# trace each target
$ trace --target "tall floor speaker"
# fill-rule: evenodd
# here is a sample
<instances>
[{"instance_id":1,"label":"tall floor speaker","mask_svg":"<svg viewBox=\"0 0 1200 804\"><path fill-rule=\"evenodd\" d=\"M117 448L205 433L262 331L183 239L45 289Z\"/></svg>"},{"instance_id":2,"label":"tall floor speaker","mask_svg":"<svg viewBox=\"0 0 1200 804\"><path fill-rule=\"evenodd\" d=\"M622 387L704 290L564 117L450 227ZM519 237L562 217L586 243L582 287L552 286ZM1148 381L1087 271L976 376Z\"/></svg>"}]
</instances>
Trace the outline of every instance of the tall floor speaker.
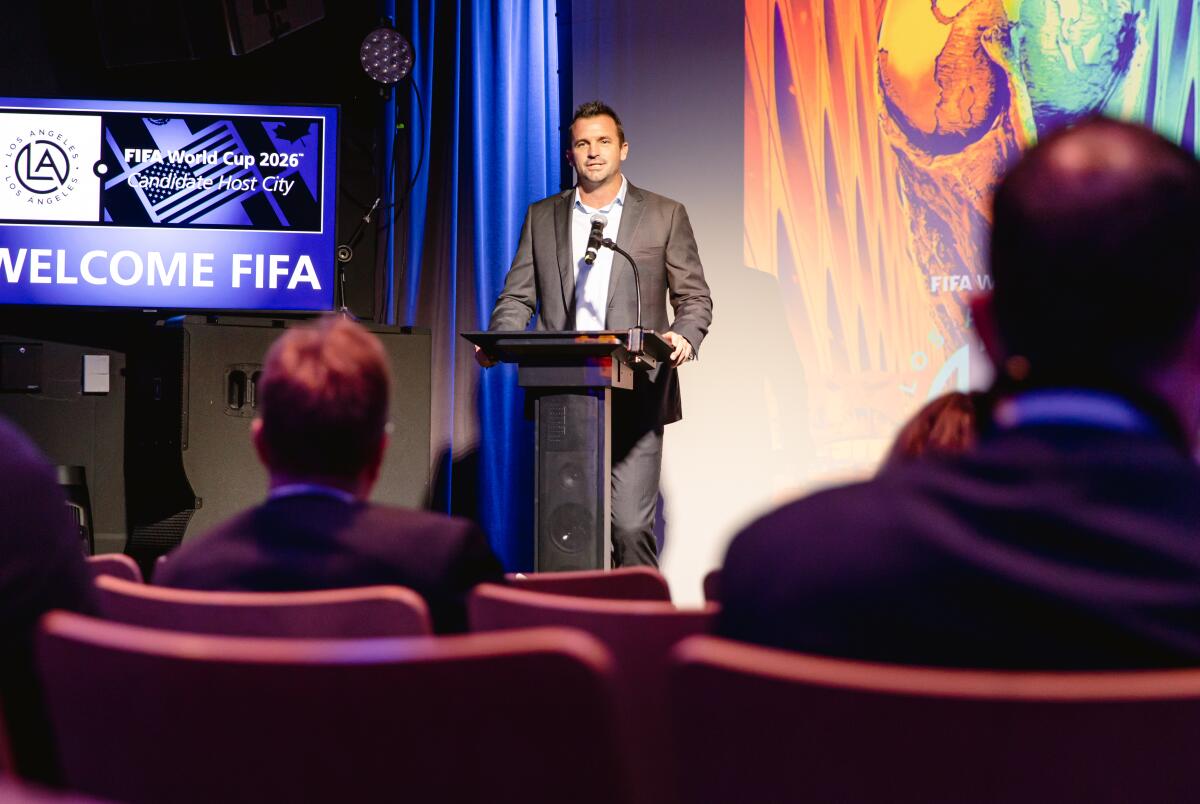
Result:
<instances>
[{"instance_id":1,"label":"tall floor speaker","mask_svg":"<svg viewBox=\"0 0 1200 804\"><path fill-rule=\"evenodd\" d=\"M264 498L268 481L250 443L249 426L257 410L257 387L265 351L284 329L297 323L266 319L187 316L162 323L129 356L127 384L126 458L125 467L129 529L128 553L144 564ZM393 377L390 417L394 429L372 500L417 508L426 504L429 482L431 337L427 329L367 327L384 342Z\"/></svg>"},{"instance_id":2,"label":"tall floor speaker","mask_svg":"<svg viewBox=\"0 0 1200 804\"><path fill-rule=\"evenodd\" d=\"M536 515L535 567L537 571L587 570L611 567L609 507L610 418L604 414L611 398L611 390L606 388L580 393L548 394L536 398L537 414ZM597 456L603 456L603 465L597 466Z\"/></svg>"}]
</instances>

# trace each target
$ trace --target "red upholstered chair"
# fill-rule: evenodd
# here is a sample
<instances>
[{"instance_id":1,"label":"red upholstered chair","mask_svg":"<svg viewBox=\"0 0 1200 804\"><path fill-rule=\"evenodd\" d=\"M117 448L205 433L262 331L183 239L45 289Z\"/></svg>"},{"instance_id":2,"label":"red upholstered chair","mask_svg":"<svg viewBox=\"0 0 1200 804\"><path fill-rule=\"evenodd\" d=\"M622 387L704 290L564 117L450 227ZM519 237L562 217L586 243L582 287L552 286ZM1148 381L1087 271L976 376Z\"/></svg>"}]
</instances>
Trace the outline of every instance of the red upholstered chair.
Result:
<instances>
[{"instance_id":1,"label":"red upholstered chair","mask_svg":"<svg viewBox=\"0 0 1200 804\"><path fill-rule=\"evenodd\" d=\"M1039 673L912 668L830 659L753 646L710 637L696 637L679 644L669 686L678 759L675 775L684 801L695 804L741 801L865 802L1004 802L1194 802L1200 800L1200 776L1196 772L1196 746L1200 744L1200 669L1145 672Z\"/></svg>"},{"instance_id":2,"label":"red upholstered chair","mask_svg":"<svg viewBox=\"0 0 1200 804\"><path fill-rule=\"evenodd\" d=\"M597 570L562 572L524 573L510 573L505 577L514 588L553 594L571 595L581 597L608 599L671 601L670 591L666 579L656 570L646 567L629 567L610 570Z\"/></svg>"},{"instance_id":3,"label":"red upholstered chair","mask_svg":"<svg viewBox=\"0 0 1200 804\"><path fill-rule=\"evenodd\" d=\"M215 635L320 638L348 638L427 635L432 632L428 608L422 597L412 590L397 586L380 586L300 592L219 592L186 590L137 584L110 577L102 577L95 580L102 614L108 619L132 625Z\"/></svg>"},{"instance_id":4,"label":"red upholstered chair","mask_svg":"<svg viewBox=\"0 0 1200 804\"><path fill-rule=\"evenodd\" d=\"M14 777L8 777L0 773L0 802L7 804L105 804L100 800L74 793L47 789L27 784Z\"/></svg>"},{"instance_id":5,"label":"red upholstered chair","mask_svg":"<svg viewBox=\"0 0 1200 804\"><path fill-rule=\"evenodd\" d=\"M312 640L217 637L146 629L55 611L43 618L38 644L42 680L66 783L73 789L126 802L489 802L619 804L630 800L612 725L611 657L595 639L559 628L516 633L392 639Z\"/></svg>"},{"instance_id":6,"label":"red upholstered chair","mask_svg":"<svg viewBox=\"0 0 1200 804\"><path fill-rule=\"evenodd\" d=\"M703 579L703 592L705 600L711 602L720 602L720 583L722 570L719 567L708 572Z\"/></svg>"},{"instance_id":7,"label":"red upholstered chair","mask_svg":"<svg viewBox=\"0 0 1200 804\"><path fill-rule=\"evenodd\" d=\"M141 571L135 560L127 555L116 553L94 555L86 557L86 561L93 578L97 578L101 576L109 576L126 580L131 582L142 583L143 579Z\"/></svg>"},{"instance_id":8,"label":"red upholstered chair","mask_svg":"<svg viewBox=\"0 0 1200 804\"><path fill-rule=\"evenodd\" d=\"M666 715L666 676L671 648L685 637L710 632L718 610L713 605L699 610L679 610L669 603L656 601L603 600L540 593L483 583L468 598L468 616L473 631L552 626L566 626L580 629L596 637L610 649L615 659L622 735L636 777L639 802L670 802L672 795L666 760L670 746Z\"/></svg>"}]
</instances>

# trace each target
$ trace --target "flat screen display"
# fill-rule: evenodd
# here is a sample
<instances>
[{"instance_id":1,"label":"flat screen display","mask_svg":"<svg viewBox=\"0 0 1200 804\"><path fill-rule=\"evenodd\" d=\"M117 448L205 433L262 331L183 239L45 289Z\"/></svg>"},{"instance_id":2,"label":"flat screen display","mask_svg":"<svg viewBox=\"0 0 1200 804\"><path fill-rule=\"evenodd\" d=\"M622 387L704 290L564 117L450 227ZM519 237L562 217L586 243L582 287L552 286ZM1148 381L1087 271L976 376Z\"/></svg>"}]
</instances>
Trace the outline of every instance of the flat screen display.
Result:
<instances>
[{"instance_id":1,"label":"flat screen display","mask_svg":"<svg viewBox=\"0 0 1200 804\"><path fill-rule=\"evenodd\" d=\"M318 311L331 309L334 301L337 111L334 107L0 98L0 304L206 310Z\"/></svg>"}]
</instances>

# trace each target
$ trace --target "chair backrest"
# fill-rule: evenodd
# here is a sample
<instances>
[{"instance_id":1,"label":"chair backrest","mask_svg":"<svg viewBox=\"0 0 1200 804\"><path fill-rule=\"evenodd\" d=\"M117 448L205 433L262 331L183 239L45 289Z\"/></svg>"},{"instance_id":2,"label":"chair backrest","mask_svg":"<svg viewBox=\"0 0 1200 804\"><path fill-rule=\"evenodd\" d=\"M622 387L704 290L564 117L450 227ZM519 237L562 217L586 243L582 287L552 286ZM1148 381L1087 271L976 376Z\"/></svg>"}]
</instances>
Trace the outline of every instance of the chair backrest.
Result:
<instances>
[{"instance_id":1,"label":"chair backrest","mask_svg":"<svg viewBox=\"0 0 1200 804\"><path fill-rule=\"evenodd\" d=\"M473 632L546 626L565 626L581 629L598 638L613 652L619 676L646 668L665 668L670 649L684 637L710 632L718 610L713 604L699 610L680 609L664 601L597 599L545 593L493 584L480 584L468 596L468 617Z\"/></svg>"},{"instance_id":2,"label":"chair backrest","mask_svg":"<svg viewBox=\"0 0 1200 804\"><path fill-rule=\"evenodd\" d=\"M101 613L108 619L132 625L214 635L315 638L348 638L427 635L432 632L428 608L422 597L412 590L396 586L379 586L299 592L220 592L187 590L135 584L112 577L96 578Z\"/></svg>"},{"instance_id":3,"label":"chair backrest","mask_svg":"<svg viewBox=\"0 0 1200 804\"><path fill-rule=\"evenodd\" d=\"M1043 673L915 668L830 659L741 644L712 637L696 637L677 645L669 689L678 760L675 775L684 801L702 804L731 801L894 802L1177 802L1200 800L1200 779L1195 772L1196 745L1200 744L1200 670L1084 673Z\"/></svg>"},{"instance_id":4,"label":"chair backrest","mask_svg":"<svg viewBox=\"0 0 1200 804\"><path fill-rule=\"evenodd\" d=\"M708 572L703 579L703 593L705 601L715 602L719 602L721 598L720 593L721 568L715 568Z\"/></svg>"},{"instance_id":5,"label":"chair backrest","mask_svg":"<svg viewBox=\"0 0 1200 804\"><path fill-rule=\"evenodd\" d=\"M118 553L110 553L89 556L85 558L93 579L102 576L109 576L140 584L143 580L141 570L134 559L126 555Z\"/></svg>"},{"instance_id":6,"label":"chair backrest","mask_svg":"<svg viewBox=\"0 0 1200 804\"><path fill-rule=\"evenodd\" d=\"M605 570L529 573L510 573L506 577L510 584L516 588L546 593L605 599L671 601L670 590L666 580L657 570L641 566Z\"/></svg>"},{"instance_id":7,"label":"chair backrest","mask_svg":"<svg viewBox=\"0 0 1200 804\"><path fill-rule=\"evenodd\" d=\"M596 640L561 628L497 635L348 640L309 640L220 637L164 632L53 611L42 620L38 643L42 679L66 784L74 789L127 802L395 801L430 802L518 801L523 802L627 802L628 794L612 722L611 658Z\"/></svg>"},{"instance_id":8,"label":"chair backrest","mask_svg":"<svg viewBox=\"0 0 1200 804\"><path fill-rule=\"evenodd\" d=\"M670 802L671 793L666 760L669 746L665 692L666 678L671 648L684 637L711 632L718 609L711 605L701 610L684 610L662 601L602 600L541 593L482 583L468 597L468 616L473 631L551 626L574 627L595 636L610 649L615 660L620 724L635 775L638 799L647 802Z\"/></svg>"},{"instance_id":9,"label":"chair backrest","mask_svg":"<svg viewBox=\"0 0 1200 804\"><path fill-rule=\"evenodd\" d=\"M51 789L26 783L16 777L0 774L0 802L7 804L105 804L105 802L79 794Z\"/></svg>"}]
</instances>

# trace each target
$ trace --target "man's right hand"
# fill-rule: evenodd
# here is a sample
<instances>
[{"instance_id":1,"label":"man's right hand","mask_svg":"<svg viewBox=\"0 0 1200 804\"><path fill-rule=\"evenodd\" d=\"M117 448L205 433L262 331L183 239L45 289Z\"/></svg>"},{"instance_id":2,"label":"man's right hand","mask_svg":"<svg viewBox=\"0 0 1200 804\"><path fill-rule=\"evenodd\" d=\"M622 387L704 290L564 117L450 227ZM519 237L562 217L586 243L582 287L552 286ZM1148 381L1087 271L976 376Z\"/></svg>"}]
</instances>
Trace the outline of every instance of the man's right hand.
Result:
<instances>
[{"instance_id":1,"label":"man's right hand","mask_svg":"<svg viewBox=\"0 0 1200 804\"><path fill-rule=\"evenodd\" d=\"M489 368L498 362L485 352L477 344L475 347L475 359L478 364L484 368Z\"/></svg>"}]
</instances>

